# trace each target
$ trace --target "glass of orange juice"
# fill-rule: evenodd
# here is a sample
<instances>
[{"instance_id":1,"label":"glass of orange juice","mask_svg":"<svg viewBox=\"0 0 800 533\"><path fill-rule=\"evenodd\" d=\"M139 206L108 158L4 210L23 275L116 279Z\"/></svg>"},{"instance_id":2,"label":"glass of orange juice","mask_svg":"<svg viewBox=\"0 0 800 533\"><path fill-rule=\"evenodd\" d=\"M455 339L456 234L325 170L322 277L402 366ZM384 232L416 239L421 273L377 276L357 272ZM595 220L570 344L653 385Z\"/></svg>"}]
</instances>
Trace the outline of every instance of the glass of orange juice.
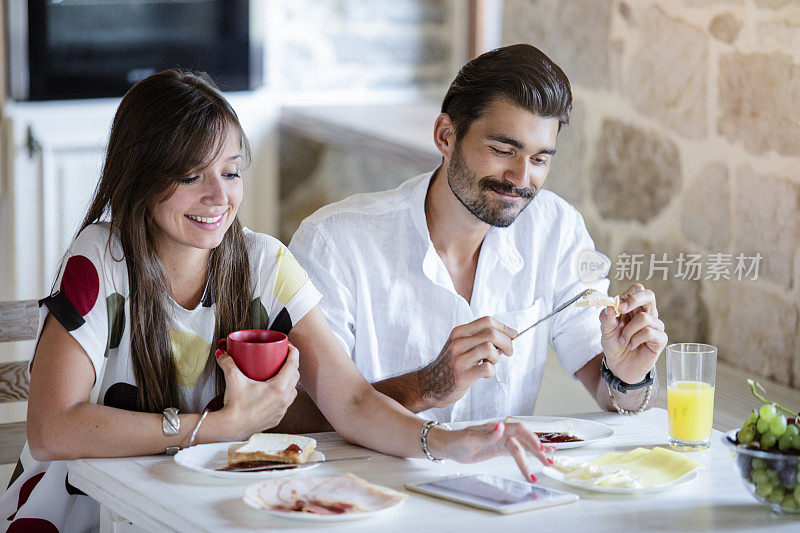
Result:
<instances>
[{"instance_id":1,"label":"glass of orange juice","mask_svg":"<svg viewBox=\"0 0 800 533\"><path fill-rule=\"evenodd\" d=\"M711 345L696 343L678 343L667 346L667 396L669 423L668 443L674 449L680 451L699 451L709 447L711 440L713 413L717 348Z\"/></svg>"}]
</instances>

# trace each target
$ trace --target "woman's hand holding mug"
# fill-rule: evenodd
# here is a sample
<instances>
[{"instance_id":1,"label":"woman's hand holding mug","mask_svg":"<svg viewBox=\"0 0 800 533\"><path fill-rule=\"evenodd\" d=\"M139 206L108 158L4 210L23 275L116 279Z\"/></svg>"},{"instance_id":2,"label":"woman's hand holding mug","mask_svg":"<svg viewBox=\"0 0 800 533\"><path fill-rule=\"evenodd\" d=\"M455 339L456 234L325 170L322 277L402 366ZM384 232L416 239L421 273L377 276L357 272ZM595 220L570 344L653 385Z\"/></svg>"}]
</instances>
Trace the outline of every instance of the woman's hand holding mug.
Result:
<instances>
[{"instance_id":1,"label":"woman's hand holding mug","mask_svg":"<svg viewBox=\"0 0 800 533\"><path fill-rule=\"evenodd\" d=\"M262 358L261 365L251 356L248 365L237 350L238 346L236 342L231 342L231 337L247 332L259 331L271 334L277 333L264 330L245 330L233 333L225 339L221 339L216 352L217 361L224 373L226 385L222 412L229 413L231 437L236 440L244 440L254 434L276 426L282 419L297 395L296 387L299 380L299 351L287 341L285 335L275 341L276 337L271 335L268 340L246 340L246 348L255 347L256 358ZM253 375L253 368L260 368L270 376L267 380L253 380L245 374ZM224 351L225 344L228 350L236 354ZM246 367L249 371L245 372L241 367ZM277 374L271 368L276 368Z\"/></svg>"}]
</instances>

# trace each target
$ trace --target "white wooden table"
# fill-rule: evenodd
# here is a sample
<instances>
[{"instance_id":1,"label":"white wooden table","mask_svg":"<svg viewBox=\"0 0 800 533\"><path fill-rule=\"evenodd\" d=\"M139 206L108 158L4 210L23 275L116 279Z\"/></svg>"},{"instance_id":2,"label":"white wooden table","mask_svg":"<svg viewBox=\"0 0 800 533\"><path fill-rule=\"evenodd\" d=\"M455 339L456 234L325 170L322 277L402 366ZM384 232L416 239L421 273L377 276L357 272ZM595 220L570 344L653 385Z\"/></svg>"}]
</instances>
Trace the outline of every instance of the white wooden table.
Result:
<instances>
[{"instance_id":1,"label":"white wooden table","mask_svg":"<svg viewBox=\"0 0 800 533\"><path fill-rule=\"evenodd\" d=\"M240 498L249 483L210 477L181 467L166 455L113 459L87 459L71 461L69 482L102 503L104 513L103 526L108 530L113 513L123 516L144 530L169 531L319 530L322 526L325 530L377 532L441 530L454 531L559 531L686 531L709 530L744 531L800 531L800 520L777 515L759 504L747 493L735 470L729 451L720 442L721 433L715 430L711 449L690 454L706 467L694 481L667 491L639 496L602 494L566 487L540 474L540 485L578 493L581 500L572 504L504 516L413 493L405 503L395 511L366 520L326 524L293 521L248 508ZM457 472L485 472L513 479L522 479L511 457L502 457L474 465L463 465L449 461L441 465L419 459L399 459L347 444L335 433L315 434L319 448L330 459L371 455L372 461L342 461L317 467L305 475L332 475L351 472L369 481L401 491L406 481L420 481ZM614 437L585 447L557 452L574 456L597 455L610 451L627 451L637 446L666 445L667 412L655 407L641 416L629 418L610 413L569 415L603 422L616 430Z\"/></svg>"}]
</instances>

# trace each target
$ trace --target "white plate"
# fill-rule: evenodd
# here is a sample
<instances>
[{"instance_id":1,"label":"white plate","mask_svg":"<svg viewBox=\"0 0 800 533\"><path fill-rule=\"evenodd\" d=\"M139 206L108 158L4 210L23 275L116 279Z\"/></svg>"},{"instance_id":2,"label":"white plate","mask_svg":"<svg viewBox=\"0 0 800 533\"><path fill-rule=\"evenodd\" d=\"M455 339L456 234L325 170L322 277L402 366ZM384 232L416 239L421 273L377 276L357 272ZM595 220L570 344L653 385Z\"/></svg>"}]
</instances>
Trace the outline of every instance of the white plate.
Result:
<instances>
[{"instance_id":1,"label":"white plate","mask_svg":"<svg viewBox=\"0 0 800 533\"><path fill-rule=\"evenodd\" d=\"M280 517L294 520L312 522L338 522L358 520L370 518L392 511L404 503L406 498L394 504L384 508L373 511L361 512L352 512L339 514L325 515L295 511L284 511L262 507L252 495L253 491L266 484L276 484L281 482L281 480L270 480L263 482L254 484L247 487L243 496L243 501L250 507ZM398 492L383 486L373 485L388 492L396 493Z\"/></svg>"},{"instance_id":2,"label":"white plate","mask_svg":"<svg viewBox=\"0 0 800 533\"><path fill-rule=\"evenodd\" d=\"M625 487L618 487L600 486L584 484L574 480L566 479L564 473L552 467L546 467L541 470L545 475L553 479L569 486L595 492L618 494L644 494L663 491L679 485L687 483L695 479L698 475L697 469L691 471L671 482L665 484L652 487L633 488ZM574 459L584 462L588 461L597 457L587 457L581 458L577 457Z\"/></svg>"},{"instance_id":3,"label":"white plate","mask_svg":"<svg viewBox=\"0 0 800 533\"><path fill-rule=\"evenodd\" d=\"M324 454L316 450L310 455L308 463L301 464L296 468L248 472L224 471L216 470L227 466L228 447L235 442L223 442L221 443L202 444L180 450L174 457L176 463L187 468L216 477L234 479L278 478L287 476L316 467L320 462L325 460Z\"/></svg>"},{"instance_id":4,"label":"white plate","mask_svg":"<svg viewBox=\"0 0 800 533\"><path fill-rule=\"evenodd\" d=\"M602 423L594 421L576 418L572 418L575 436L584 440L575 442L551 443L545 444L559 450L580 447L608 438L614 435L614 430L610 427ZM517 416L518 419L528 421L538 421L562 419L567 417L531 416Z\"/></svg>"},{"instance_id":5,"label":"white plate","mask_svg":"<svg viewBox=\"0 0 800 533\"><path fill-rule=\"evenodd\" d=\"M549 443L545 444L559 450L580 447L614 436L614 430L610 427L602 423L593 421L576 418L571 418L574 424L575 435L583 441L558 443ZM481 421L463 422L449 423L448 425L454 429L462 429L466 427L504 420L504 418L495 418ZM514 416L518 419L528 421L540 421L562 419L570 419L566 417L536 416Z\"/></svg>"}]
</instances>

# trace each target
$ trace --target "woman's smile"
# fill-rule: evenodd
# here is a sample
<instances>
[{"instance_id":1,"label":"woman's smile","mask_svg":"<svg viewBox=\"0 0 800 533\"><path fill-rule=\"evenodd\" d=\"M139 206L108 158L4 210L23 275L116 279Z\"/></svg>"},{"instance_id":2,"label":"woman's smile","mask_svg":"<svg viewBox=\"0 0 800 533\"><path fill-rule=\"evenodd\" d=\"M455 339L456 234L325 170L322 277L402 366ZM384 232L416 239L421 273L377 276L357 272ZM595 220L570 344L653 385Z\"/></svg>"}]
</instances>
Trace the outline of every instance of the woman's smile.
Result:
<instances>
[{"instance_id":1,"label":"woman's smile","mask_svg":"<svg viewBox=\"0 0 800 533\"><path fill-rule=\"evenodd\" d=\"M204 230L213 231L221 227L224 221L223 219L228 211L227 210L215 216L203 216L186 214L185 217L198 227Z\"/></svg>"}]
</instances>

